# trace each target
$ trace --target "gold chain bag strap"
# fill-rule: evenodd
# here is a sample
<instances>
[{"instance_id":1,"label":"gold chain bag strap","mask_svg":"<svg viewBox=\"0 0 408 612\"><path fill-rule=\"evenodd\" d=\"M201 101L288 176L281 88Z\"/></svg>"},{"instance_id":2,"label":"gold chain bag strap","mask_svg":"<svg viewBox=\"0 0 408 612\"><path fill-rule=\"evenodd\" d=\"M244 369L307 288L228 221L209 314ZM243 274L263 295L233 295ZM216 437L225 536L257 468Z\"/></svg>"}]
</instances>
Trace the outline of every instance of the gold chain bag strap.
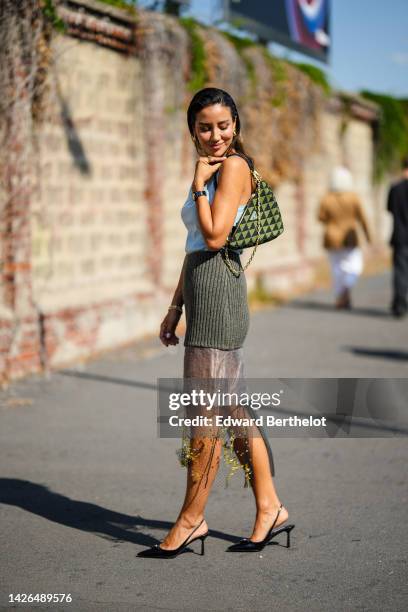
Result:
<instances>
[{"instance_id":1,"label":"gold chain bag strap","mask_svg":"<svg viewBox=\"0 0 408 612\"><path fill-rule=\"evenodd\" d=\"M249 199L237 224L232 229L225 244L221 250L224 255L224 260L227 266L236 277L239 277L241 270L245 271L250 264L255 254L258 245L276 239L284 230L283 223L279 207L272 189L268 183L261 177L257 171L250 166L250 171L256 182L256 189ZM245 266L237 270L232 265L228 255L228 249L242 249L254 247L251 255ZM246 159L243 155L239 155Z\"/></svg>"}]
</instances>

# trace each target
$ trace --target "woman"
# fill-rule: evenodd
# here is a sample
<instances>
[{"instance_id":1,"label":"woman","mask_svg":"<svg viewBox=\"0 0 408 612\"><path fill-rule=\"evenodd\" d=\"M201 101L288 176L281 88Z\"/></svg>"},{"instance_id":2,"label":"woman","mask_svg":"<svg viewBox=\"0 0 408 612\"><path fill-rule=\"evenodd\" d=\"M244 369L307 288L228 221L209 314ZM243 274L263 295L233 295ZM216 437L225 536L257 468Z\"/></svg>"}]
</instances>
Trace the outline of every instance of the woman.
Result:
<instances>
[{"instance_id":1,"label":"woman","mask_svg":"<svg viewBox=\"0 0 408 612\"><path fill-rule=\"evenodd\" d=\"M347 168L340 166L333 169L331 177L331 191L321 200L318 213L318 218L325 226L323 245L328 251L331 265L334 290L336 301L335 305L337 309L351 309L351 290L363 270L363 262L362 253L359 245L358 226L361 225L369 243L371 239L368 224L359 197L352 189L353 185L352 176Z\"/></svg>"},{"instance_id":2,"label":"woman","mask_svg":"<svg viewBox=\"0 0 408 612\"><path fill-rule=\"evenodd\" d=\"M237 277L225 266L223 247L232 228L239 218L254 189L250 168L253 164L246 154L240 138L240 120L235 103L227 92L216 88L205 88L194 95L187 112L188 128L199 155L190 192L181 214L187 229L186 253L179 281L169 310L160 327L160 338L165 346L178 344L179 340L175 333L184 303L186 308L186 331L184 343L184 381L195 378L208 380L224 379L235 389L239 389L243 374L243 346L249 326L246 280L243 272ZM204 554L204 541L208 534L208 526L204 518L204 509L218 468L222 446L228 463L236 467L228 451L235 453L237 465L242 467L255 496L257 510L252 536L228 548L233 552L244 552L260 550L277 534L286 531L288 547L290 531L295 525L287 525L288 511L280 502L273 483L274 468L272 454L266 435L260 429L228 432L228 441L222 442L223 432L216 428L205 430L194 429L190 439L185 439L181 454L182 460L187 467L187 487L184 502L174 525L162 543L138 554L145 557L174 557L194 541L200 539ZM228 254L233 266L242 268L239 251L229 250ZM252 410L235 406L226 408L228 414L250 415Z\"/></svg>"}]
</instances>

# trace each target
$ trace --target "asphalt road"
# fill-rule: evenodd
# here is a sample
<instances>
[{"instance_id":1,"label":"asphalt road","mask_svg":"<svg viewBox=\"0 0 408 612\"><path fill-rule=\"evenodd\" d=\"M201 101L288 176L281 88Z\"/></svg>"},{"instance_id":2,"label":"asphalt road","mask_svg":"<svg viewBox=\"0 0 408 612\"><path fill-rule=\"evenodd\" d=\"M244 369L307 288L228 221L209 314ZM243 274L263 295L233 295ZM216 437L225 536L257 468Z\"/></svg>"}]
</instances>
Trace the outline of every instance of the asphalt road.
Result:
<instances>
[{"instance_id":1,"label":"asphalt road","mask_svg":"<svg viewBox=\"0 0 408 612\"><path fill-rule=\"evenodd\" d=\"M156 339L105 355L84 365L63 369L48 376L31 376L10 386L1 396L0 460L0 609L87 611L178 610L381 611L405 610L407 601L408 499L407 476L408 445L406 437L336 438L288 438L273 440L277 491L296 526L292 534L292 547L286 550L283 539L253 555L225 553L226 546L249 533L255 516L251 489L244 489L240 473L234 476L228 489L224 485L226 469L222 466L208 503L206 518L211 530L204 557L190 552L171 560L136 559L137 551L162 539L177 515L184 492L185 472L177 463L178 440L157 438L156 424L157 377L181 377L183 352L182 340L176 349L165 349ZM355 293L355 311L342 313L332 311L330 293L318 291L279 308L254 313L244 351L247 377L353 377L408 378L408 320L393 320L388 314L390 278L386 275L362 279ZM9 594L70 594L73 602L49 604L10 603Z\"/></svg>"}]
</instances>

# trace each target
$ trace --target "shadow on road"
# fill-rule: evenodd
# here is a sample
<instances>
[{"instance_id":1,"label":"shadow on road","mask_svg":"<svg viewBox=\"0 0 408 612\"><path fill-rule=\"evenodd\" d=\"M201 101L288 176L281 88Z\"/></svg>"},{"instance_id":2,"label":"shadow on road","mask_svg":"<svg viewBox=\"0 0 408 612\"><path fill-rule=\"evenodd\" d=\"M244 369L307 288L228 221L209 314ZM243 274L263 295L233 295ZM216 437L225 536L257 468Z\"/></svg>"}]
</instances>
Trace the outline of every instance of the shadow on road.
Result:
<instances>
[{"instance_id":1,"label":"shadow on road","mask_svg":"<svg viewBox=\"0 0 408 612\"><path fill-rule=\"evenodd\" d=\"M399 361L403 361L408 360L408 352L400 350L395 349L373 348L355 347L351 346L347 346L342 348L356 355L373 357L383 359L390 359Z\"/></svg>"},{"instance_id":2,"label":"shadow on road","mask_svg":"<svg viewBox=\"0 0 408 612\"><path fill-rule=\"evenodd\" d=\"M133 516L113 511L92 503L74 500L59 493L54 492L44 485L34 483L26 480L9 478L0 478L0 503L17 507L42 517L53 522L83 531L98 534L105 539L116 542L128 542L145 546L152 546L160 541L139 530L142 528L169 530L174 522L148 519L138 516ZM237 537L218 531L211 530L211 536L231 542L237 541Z\"/></svg>"},{"instance_id":3,"label":"shadow on road","mask_svg":"<svg viewBox=\"0 0 408 612\"><path fill-rule=\"evenodd\" d=\"M374 423L367 419L362 422L358 422L355 418L352 423L344 423L344 414L342 413L340 417L336 414L324 413L327 419L328 423L324 428L328 437L334 437L339 434L346 424L350 435L350 427L352 424L354 433L360 431L357 437L366 437L360 432L364 429L366 432L373 431L377 431L378 435L383 434L379 437L392 433L406 435L408 434L408 430L397 423L389 425L382 423ZM88 372L79 372L72 370L58 370L58 373L75 377L83 378L87 380L103 382L149 389L156 392L171 392L175 391L175 387L161 384L160 386L140 381L119 378ZM357 354L366 355L371 355L381 358L387 357L391 359L398 359L399 361L408 359L408 353L403 351L367 349L355 347L346 347L342 350ZM311 412L304 412L298 409L295 410L275 407L273 409L273 414L284 416L309 416ZM343 387L353 383L353 379L343 379L339 378L339 382ZM168 414L160 415L157 422L162 423L168 422ZM290 384L290 379L284 378L277 379ZM266 408L261 408L261 411L267 411ZM348 403L345 398L343 402Z\"/></svg>"},{"instance_id":4,"label":"shadow on road","mask_svg":"<svg viewBox=\"0 0 408 612\"><path fill-rule=\"evenodd\" d=\"M62 370L57 370L57 373L65 376L69 376L77 378L81 378L90 380L94 380L102 382L107 382L109 383L148 389L154 391L158 390L158 386L150 383L142 382L129 379L119 378L88 372L81 372L74 370L60 369Z\"/></svg>"},{"instance_id":5,"label":"shadow on road","mask_svg":"<svg viewBox=\"0 0 408 612\"><path fill-rule=\"evenodd\" d=\"M62 369L55 372L61 375L75 377L93 381L106 382L110 384L114 384L147 389L153 391L166 391L171 392L175 390L173 386L166 386L165 384L157 385L140 381L136 381L131 379L122 378L99 374L91 372L85 372L73 370L68 370Z\"/></svg>"},{"instance_id":6,"label":"shadow on road","mask_svg":"<svg viewBox=\"0 0 408 612\"><path fill-rule=\"evenodd\" d=\"M370 308L354 307L349 310L336 310L332 304L326 304L326 303L303 300L298 300L285 304L285 307L303 309L322 311L334 313L346 313L349 315L357 315L382 318L391 318L391 314L386 310L378 308Z\"/></svg>"}]
</instances>

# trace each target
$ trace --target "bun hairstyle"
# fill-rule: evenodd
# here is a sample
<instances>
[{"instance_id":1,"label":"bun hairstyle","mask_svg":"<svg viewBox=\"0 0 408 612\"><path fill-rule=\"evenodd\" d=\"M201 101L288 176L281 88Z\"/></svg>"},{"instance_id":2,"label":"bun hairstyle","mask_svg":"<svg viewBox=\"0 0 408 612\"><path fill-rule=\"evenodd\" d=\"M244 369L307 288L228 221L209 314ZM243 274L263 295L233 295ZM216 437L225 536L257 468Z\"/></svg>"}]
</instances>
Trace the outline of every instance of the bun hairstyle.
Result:
<instances>
[{"instance_id":1,"label":"bun hairstyle","mask_svg":"<svg viewBox=\"0 0 408 612\"><path fill-rule=\"evenodd\" d=\"M339 192L350 191L353 189L353 178L351 173L347 167L341 166L337 166L332 169L330 180L330 189L335 192Z\"/></svg>"},{"instance_id":2,"label":"bun hairstyle","mask_svg":"<svg viewBox=\"0 0 408 612\"><path fill-rule=\"evenodd\" d=\"M195 124L197 114L203 109L211 105L220 104L230 109L232 118L235 123L235 128L236 134L233 139L229 148L233 148L238 152L243 154L252 162L254 161L247 154L244 148L240 134L241 130L241 124L238 111L235 103L232 97L225 91L218 88L209 87L198 91L191 100L187 112L187 122L190 133L194 141L197 152L200 154L199 148L199 144L195 136Z\"/></svg>"}]
</instances>

